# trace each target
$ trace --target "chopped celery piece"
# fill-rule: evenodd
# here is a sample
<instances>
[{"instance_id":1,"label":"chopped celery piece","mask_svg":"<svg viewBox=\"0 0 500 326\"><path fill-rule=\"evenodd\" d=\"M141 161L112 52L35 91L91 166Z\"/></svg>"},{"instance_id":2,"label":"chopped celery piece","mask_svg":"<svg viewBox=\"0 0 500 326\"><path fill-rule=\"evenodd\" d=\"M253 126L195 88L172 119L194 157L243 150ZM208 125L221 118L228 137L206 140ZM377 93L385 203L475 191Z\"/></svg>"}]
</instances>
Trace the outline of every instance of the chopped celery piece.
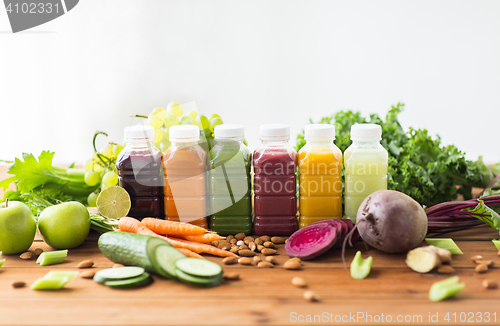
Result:
<instances>
[{"instance_id":1,"label":"chopped celery piece","mask_svg":"<svg viewBox=\"0 0 500 326\"><path fill-rule=\"evenodd\" d=\"M432 301L440 301L447 298L454 296L463 290L465 286L465 283L458 283L459 277L455 276L435 283L431 287L429 293L429 299Z\"/></svg>"},{"instance_id":2,"label":"chopped celery piece","mask_svg":"<svg viewBox=\"0 0 500 326\"><path fill-rule=\"evenodd\" d=\"M60 251L55 251L43 252L38 258L36 262L37 263L38 263L42 266L48 265L57 264L64 262L64 261L67 256L68 250L58 250Z\"/></svg>"},{"instance_id":3,"label":"chopped celery piece","mask_svg":"<svg viewBox=\"0 0 500 326\"><path fill-rule=\"evenodd\" d=\"M41 277L45 279L67 278L67 282L68 282L74 279L79 273L76 271L50 271L45 276Z\"/></svg>"},{"instance_id":4,"label":"chopped celery piece","mask_svg":"<svg viewBox=\"0 0 500 326\"><path fill-rule=\"evenodd\" d=\"M1 260L0 261L0 267L4 264L5 260L5 259Z\"/></svg>"},{"instance_id":5,"label":"chopped celery piece","mask_svg":"<svg viewBox=\"0 0 500 326\"><path fill-rule=\"evenodd\" d=\"M493 244L496 246L497 250L499 250L500 252L500 240L492 240Z\"/></svg>"},{"instance_id":6,"label":"chopped celery piece","mask_svg":"<svg viewBox=\"0 0 500 326\"><path fill-rule=\"evenodd\" d=\"M31 289L36 290L58 290L60 289L75 277L79 274L75 271L50 271L49 273L38 279L31 285Z\"/></svg>"},{"instance_id":7,"label":"chopped celery piece","mask_svg":"<svg viewBox=\"0 0 500 326\"><path fill-rule=\"evenodd\" d=\"M445 249L449 251L453 254L463 254L463 253L453 240L449 238L425 238L425 240L429 245L433 245L440 248Z\"/></svg>"},{"instance_id":8,"label":"chopped celery piece","mask_svg":"<svg viewBox=\"0 0 500 326\"><path fill-rule=\"evenodd\" d=\"M363 259L360 251L358 251L355 256L351 264L350 270L351 276L352 278L357 279L362 279L366 278L369 274L372 266L373 259L371 256L366 259Z\"/></svg>"}]
</instances>

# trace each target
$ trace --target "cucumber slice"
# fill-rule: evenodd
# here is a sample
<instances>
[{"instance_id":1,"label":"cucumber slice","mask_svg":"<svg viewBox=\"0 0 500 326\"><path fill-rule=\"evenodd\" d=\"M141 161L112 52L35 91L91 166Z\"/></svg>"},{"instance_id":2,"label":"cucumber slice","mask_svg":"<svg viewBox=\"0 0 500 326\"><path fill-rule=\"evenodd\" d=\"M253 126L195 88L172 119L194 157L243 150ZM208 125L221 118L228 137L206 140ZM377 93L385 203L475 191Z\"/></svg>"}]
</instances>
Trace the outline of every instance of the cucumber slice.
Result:
<instances>
[{"instance_id":1,"label":"cucumber slice","mask_svg":"<svg viewBox=\"0 0 500 326\"><path fill-rule=\"evenodd\" d=\"M147 285L151 283L152 279L149 273L145 272L139 276L131 278L119 280L112 280L106 281L103 283L107 286L114 288L133 288Z\"/></svg>"},{"instance_id":2,"label":"cucumber slice","mask_svg":"<svg viewBox=\"0 0 500 326\"><path fill-rule=\"evenodd\" d=\"M222 274L222 268L217 264L208 260L195 258L183 258L176 261L175 264L176 267L183 272L197 277L213 277Z\"/></svg>"},{"instance_id":3,"label":"cucumber slice","mask_svg":"<svg viewBox=\"0 0 500 326\"><path fill-rule=\"evenodd\" d=\"M186 258L186 256L175 248L171 246L158 246L155 253L156 262L159 266L159 269L164 273L160 273L162 276L170 278L175 278L176 276L175 266L175 262L180 259Z\"/></svg>"},{"instance_id":4,"label":"cucumber slice","mask_svg":"<svg viewBox=\"0 0 500 326\"><path fill-rule=\"evenodd\" d=\"M98 271L94 276L94 281L101 283L105 283L106 281L119 280L134 278L139 276L145 272L144 268L140 267L132 266L127 266L125 267L111 268Z\"/></svg>"},{"instance_id":5,"label":"cucumber slice","mask_svg":"<svg viewBox=\"0 0 500 326\"><path fill-rule=\"evenodd\" d=\"M215 276L211 277L200 277L188 274L178 269L177 268L176 272L178 279L182 282L196 286L207 287L216 286L222 284L224 280L222 274L219 274Z\"/></svg>"}]
</instances>

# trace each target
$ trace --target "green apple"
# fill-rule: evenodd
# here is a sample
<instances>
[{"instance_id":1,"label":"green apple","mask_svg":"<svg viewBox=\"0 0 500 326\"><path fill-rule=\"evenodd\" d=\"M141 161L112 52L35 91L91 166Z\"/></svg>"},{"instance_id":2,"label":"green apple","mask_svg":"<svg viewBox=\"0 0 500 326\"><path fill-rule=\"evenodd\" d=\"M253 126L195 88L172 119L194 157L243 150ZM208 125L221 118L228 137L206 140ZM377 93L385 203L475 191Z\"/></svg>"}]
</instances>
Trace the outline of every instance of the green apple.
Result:
<instances>
[{"instance_id":1,"label":"green apple","mask_svg":"<svg viewBox=\"0 0 500 326\"><path fill-rule=\"evenodd\" d=\"M80 246L85 240L90 230L90 214L84 205L78 202L68 202L48 207L43 210L38 221L38 228L46 243L53 248L58 249L70 249Z\"/></svg>"},{"instance_id":2,"label":"green apple","mask_svg":"<svg viewBox=\"0 0 500 326\"><path fill-rule=\"evenodd\" d=\"M21 202L13 201L8 201L0 204L0 250L5 254L16 254L24 252L32 245L36 231L36 222L31 211L27 205Z\"/></svg>"}]
</instances>

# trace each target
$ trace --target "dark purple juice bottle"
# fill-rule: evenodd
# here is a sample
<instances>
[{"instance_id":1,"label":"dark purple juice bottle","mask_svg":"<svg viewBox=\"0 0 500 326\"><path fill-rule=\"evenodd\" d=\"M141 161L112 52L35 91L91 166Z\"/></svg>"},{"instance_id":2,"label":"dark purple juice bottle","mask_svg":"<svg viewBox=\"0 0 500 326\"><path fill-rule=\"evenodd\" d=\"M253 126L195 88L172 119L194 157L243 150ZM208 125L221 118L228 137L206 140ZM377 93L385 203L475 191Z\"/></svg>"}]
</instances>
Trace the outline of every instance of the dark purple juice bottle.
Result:
<instances>
[{"instance_id":1,"label":"dark purple juice bottle","mask_svg":"<svg viewBox=\"0 0 500 326\"><path fill-rule=\"evenodd\" d=\"M154 137L154 128L150 126L133 126L125 128L125 137L126 147L122 150L117 159L116 167L118 171L119 179L119 186L123 187L129 194L131 199L131 209L128 215L140 220L145 217L150 217L163 218L163 202L161 160L161 152L153 145Z\"/></svg>"},{"instance_id":2,"label":"dark purple juice bottle","mask_svg":"<svg viewBox=\"0 0 500 326\"><path fill-rule=\"evenodd\" d=\"M255 209L254 232L258 235L290 235L297 230L297 220L296 215L297 211L296 196L296 150L288 144L289 136L289 126L280 124L261 125L260 134L262 144L258 147L253 156L254 176L254 201Z\"/></svg>"}]
</instances>

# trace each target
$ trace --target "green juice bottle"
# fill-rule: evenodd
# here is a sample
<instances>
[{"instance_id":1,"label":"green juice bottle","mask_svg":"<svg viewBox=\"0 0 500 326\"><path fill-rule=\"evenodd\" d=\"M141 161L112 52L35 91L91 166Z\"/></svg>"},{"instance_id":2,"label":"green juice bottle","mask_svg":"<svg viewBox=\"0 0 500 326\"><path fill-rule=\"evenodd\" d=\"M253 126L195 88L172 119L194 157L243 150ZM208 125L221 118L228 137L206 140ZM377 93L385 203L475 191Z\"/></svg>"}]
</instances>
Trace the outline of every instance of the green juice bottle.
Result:
<instances>
[{"instance_id":1,"label":"green juice bottle","mask_svg":"<svg viewBox=\"0 0 500 326\"><path fill-rule=\"evenodd\" d=\"M344 154L345 180L345 217L351 219L355 224L358 208L366 197L375 191L387 189L388 157L388 152L380 143L382 132L381 126L374 124L356 124L351 127L351 139L353 142L346 150Z\"/></svg>"},{"instance_id":2,"label":"green juice bottle","mask_svg":"<svg viewBox=\"0 0 500 326\"><path fill-rule=\"evenodd\" d=\"M252 228L251 180L251 171L252 153L244 144L244 129L242 125L227 124L215 126L214 132L215 144L210 152L211 168L209 172L209 202L211 214L210 223L210 228L218 233L222 235L233 235L239 233L251 234Z\"/></svg>"}]
</instances>

